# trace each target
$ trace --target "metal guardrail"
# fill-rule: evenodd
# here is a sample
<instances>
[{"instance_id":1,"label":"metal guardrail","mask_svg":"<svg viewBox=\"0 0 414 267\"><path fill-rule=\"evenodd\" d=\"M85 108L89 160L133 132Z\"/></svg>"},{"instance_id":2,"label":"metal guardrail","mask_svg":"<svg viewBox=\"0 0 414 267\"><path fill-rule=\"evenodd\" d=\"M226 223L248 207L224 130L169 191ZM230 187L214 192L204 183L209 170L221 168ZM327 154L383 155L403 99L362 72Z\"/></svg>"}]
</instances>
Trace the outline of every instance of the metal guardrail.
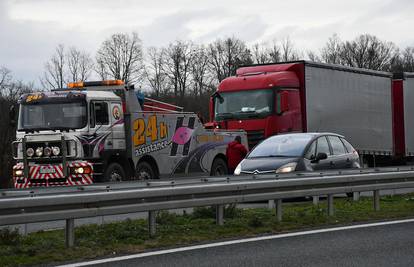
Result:
<instances>
[{"instance_id":1,"label":"metal guardrail","mask_svg":"<svg viewBox=\"0 0 414 267\"><path fill-rule=\"evenodd\" d=\"M216 218L218 224L223 224L223 208L225 204L269 200L276 200L277 220L282 220L282 199L311 196L328 196L328 215L334 215L333 200L333 195L342 193L374 191L374 208L379 211L379 190L406 188L414 188L414 168L406 167L402 168L370 169L352 170L330 172L298 173L294 174L230 177L191 178L174 182L158 181L135 183L113 189L107 186L97 186L81 190L61 192L56 191L43 194L30 191L30 195L9 194L16 191L0 191L0 225L6 225L61 220L66 220L66 243L69 247L74 245L74 219L89 217L123 214L138 212L149 212L149 230L151 235L155 235L155 212L161 210L215 205L217 209Z\"/></svg>"}]
</instances>

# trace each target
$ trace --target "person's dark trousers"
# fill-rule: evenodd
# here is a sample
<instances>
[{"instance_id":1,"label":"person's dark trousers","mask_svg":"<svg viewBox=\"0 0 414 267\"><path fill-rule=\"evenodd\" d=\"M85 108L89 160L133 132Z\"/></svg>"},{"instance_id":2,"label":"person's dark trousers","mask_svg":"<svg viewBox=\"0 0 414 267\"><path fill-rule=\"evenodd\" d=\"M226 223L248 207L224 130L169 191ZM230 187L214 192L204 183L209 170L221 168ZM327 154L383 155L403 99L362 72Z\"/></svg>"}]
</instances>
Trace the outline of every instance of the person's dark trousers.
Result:
<instances>
[{"instance_id":1,"label":"person's dark trousers","mask_svg":"<svg viewBox=\"0 0 414 267\"><path fill-rule=\"evenodd\" d=\"M229 167L228 172L229 173L227 174L232 175L234 174L234 170L236 169L230 169Z\"/></svg>"}]
</instances>

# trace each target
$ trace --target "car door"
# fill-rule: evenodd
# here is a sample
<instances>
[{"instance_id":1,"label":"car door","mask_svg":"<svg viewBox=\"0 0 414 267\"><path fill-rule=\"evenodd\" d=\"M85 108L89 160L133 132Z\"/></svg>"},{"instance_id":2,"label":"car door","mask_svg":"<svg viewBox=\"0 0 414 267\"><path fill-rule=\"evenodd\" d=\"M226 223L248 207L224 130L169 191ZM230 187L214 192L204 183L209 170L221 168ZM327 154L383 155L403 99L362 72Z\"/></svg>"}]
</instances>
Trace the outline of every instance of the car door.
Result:
<instances>
[{"instance_id":1,"label":"car door","mask_svg":"<svg viewBox=\"0 0 414 267\"><path fill-rule=\"evenodd\" d=\"M353 146L346 140L344 138L340 138L345 147L347 151L346 158L346 168L355 168L355 167L359 168L360 167L359 160L360 162L359 156L357 152Z\"/></svg>"},{"instance_id":2,"label":"car door","mask_svg":"<svg viewBox=\"0 0 414 267\"><path fill-rule=\"evenodd\" d=\"M332 168L333 163L331 160L331 152L329 144L325 136L322 136L317 139L315 156L319 154L317 153L326 153L328 157L325 159L320 160L317 162L311 163L313 170L327 170Z\"/></svg>"},{"instance_id":3,"label":"car door","mask_svg":"<svg viewBox=\"0 0 414 267\"><path fill-rule=\"evenodd\" d=\"M349 168L349 157L347 157L347 152L342 142L338 136L334 136L330 135L327 137L331 147L332 153L330 159L332 163L331 168L336 169L342 169Z\"/></svg>"}]
</instances>

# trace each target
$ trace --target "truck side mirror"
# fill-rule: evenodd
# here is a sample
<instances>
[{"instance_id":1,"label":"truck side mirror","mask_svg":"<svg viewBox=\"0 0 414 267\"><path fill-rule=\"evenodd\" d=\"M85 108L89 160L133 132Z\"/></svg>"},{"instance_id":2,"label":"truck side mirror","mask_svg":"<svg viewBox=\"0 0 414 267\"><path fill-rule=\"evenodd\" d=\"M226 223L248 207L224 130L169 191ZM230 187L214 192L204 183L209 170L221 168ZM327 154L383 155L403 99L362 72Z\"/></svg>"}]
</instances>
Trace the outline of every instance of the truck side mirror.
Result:
<instances>
[{"instance_id":1,"label":"truck side mirror","mask_svg":"<svg viewBox=\"0 0 414 267\"><path fill-rule=\"evenodd\" d=\"M282 91L277 93L277 114L279 114L279 115L289 110L289 93L286 91Z\"/></svg>"},{"instance_id":2,"label":"truck side mirror","mask_svg":"<svg viewBox=\"0 0 414 267\"><path fill-rule=\"evenodd\" d=\"M16 119L15 121L16 115L16 110L15 105L11 105L9 111L9 124L11 127L15 127L16 125Z\"/></svg>"}]
</instances>

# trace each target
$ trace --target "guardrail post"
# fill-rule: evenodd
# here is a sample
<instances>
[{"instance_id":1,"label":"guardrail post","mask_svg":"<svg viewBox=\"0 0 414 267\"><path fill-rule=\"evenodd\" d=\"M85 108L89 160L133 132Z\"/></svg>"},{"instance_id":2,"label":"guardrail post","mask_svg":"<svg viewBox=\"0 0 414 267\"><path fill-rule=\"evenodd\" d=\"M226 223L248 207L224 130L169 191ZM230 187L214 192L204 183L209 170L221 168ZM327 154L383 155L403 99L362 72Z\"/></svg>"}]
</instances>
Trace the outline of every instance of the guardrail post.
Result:
<instances>
[{"instance_id":1,"label":"guardrail post","mask_svg":"<svg viewBox=\"0 0 414 267\"><path fill-rule=\"evenodd\" d=\"M353 192L353 201L359 201L360 197L360 192Z\"/></svg>"},{"instance_id":2,"label":"guardrail post","mask_svg":"<svg viewBox=\"0 0 414 267\"><path fill-rule=\"evenodd\" d=\"M313 196L313 205L318 205L319 203L319 196Z\"/></svg>"},{"instance_id":3,"label":"guardrail post","mask_svg":"<svg viewBox=\"0 0 414 267\"><path fill-rule=\"evenodd\" d=\"M329 216L333 216L334 214L334 198L333 194L329 194L328 197L328 214Z\"/></svg>"},{"instance_id":4,"label":"guardrail post","mask_svg":"<svg viewBox=\"0 0 414 267\"><path fill-rule=\"evenodd\" d=\"M268 200L268 209L273 209L275 206L275 200Z\"/></svg>"},{"instance_id":5,"label":"guardrail post","mask_svg":"<svg viewBox=\"0 0 414 267\"><path fill-rule=\"evenodd\" d=\"M276 218L278 222L281 222L282 220L283 210L282 203L282 199L277 199L276 202Z\"/></svg>"},{"instance_id":6,"label":"guardrail post","mask_svg":"<svg viewBox=\"0 0 414 267\"><path fill-rule=\"evenodd\" d=\"M375 211L379 211L380 209L380 194L379 190L374 190L374 209Z\"/></svg>"},{"instance_id":7,"label":"guardrail post","mask_svg":"<svg viewBox=\"0 0 414 267\"><path fill-rule=\"evenodd\" d=\"M66 247L68 247L69 248L74 246L75 239L74 224L74 219L72 218L68 219L66 219L66 223L65 234Z\"/></svg>"},{"instance_id":8,"label":"guardrail post","mask_svg":"<svg viewBox=\"0 0 414 267\"><path fill-rule=\"evenodd\" d=\"M219 225L224 225L224 206L222 205L216 205L216 224Z\"/></svg>"},{"instance_id":9,"label":"guardrail post","mask_svg":"<svg viewBox=\"0 0 414 267\"><path fill-rule=\"evenodd\" d=\"M150 237L151 237L155 236L156 232L156 211L149 211L148 214L148 223L149 233Z\"/></svg>"}]
</instances>

